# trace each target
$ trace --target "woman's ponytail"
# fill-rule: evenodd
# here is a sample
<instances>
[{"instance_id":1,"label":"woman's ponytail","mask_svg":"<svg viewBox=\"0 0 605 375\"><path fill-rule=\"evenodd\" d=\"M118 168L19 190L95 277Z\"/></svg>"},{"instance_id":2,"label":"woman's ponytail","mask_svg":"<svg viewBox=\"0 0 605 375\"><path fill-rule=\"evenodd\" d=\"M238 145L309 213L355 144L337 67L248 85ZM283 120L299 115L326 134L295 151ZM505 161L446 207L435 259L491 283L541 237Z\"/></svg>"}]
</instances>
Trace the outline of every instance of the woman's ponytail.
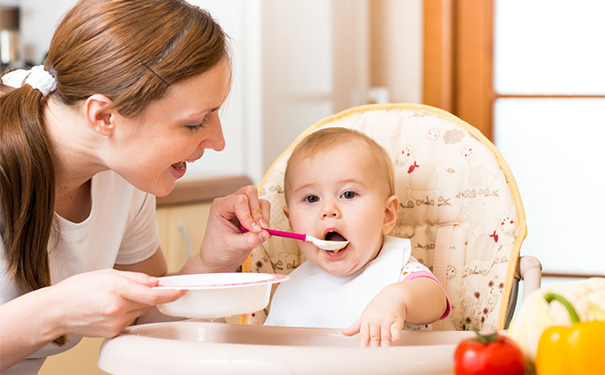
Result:
<instances>
[{"instance_id":1,"label":"woman's ponytail","mask_svg":"<svg viewBox=\"0 0 605 375\"><path fill-rule=\"evenodd\" d=\"M11 90L4 86L2 91L9 91L0 97L0 199L3 225L2 237L5 248L9 273L23 293L49 286L51 282L48 257L48 246L54 211L55 177L52 146L43 121L43 109L45 101L40 90L34 88L29 85L24 85L20 88Z\"/></svg>"}]
</instances>

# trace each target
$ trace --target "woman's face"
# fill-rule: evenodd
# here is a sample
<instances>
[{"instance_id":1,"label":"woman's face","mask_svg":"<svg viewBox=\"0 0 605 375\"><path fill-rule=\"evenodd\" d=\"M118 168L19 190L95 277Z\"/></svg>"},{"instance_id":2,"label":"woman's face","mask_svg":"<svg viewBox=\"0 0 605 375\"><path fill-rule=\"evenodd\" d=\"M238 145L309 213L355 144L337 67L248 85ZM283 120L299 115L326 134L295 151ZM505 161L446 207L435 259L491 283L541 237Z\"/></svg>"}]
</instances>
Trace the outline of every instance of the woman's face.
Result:
<instances>
[{"instance_id":1,"label":"woman's face","mask_svg":"<svg viewBox=\"0 0 605 375\"><path fill-rule=\"evenodd\" d=\"M185 174L188 162L193 162L202 157L205 149L224 150L225 143L218 111L228 95L230 87L230 67L227 61L222 61L209 71L187 80L171 85L165 97L149 104L142 114L134 118L126 118L116 114L114 137L115 146L110 156L109 167L139 189L160 196L166 195L173 189L175 182Z\"/></svg>"}]
</instances>

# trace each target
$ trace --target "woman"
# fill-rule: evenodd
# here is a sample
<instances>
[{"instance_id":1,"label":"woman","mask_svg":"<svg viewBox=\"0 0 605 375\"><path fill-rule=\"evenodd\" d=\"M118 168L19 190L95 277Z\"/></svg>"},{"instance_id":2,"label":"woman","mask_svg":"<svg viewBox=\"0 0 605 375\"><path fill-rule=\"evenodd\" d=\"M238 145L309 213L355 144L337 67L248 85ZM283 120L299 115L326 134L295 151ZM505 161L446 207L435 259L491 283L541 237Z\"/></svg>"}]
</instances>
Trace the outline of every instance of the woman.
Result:
<instances>
[{"instance_id":1,"label":"woman","mask_svg":"<svg viewBox=\"0 0 605 375\"><path fill-rule=\"evenodd\" d=\"M0 373L36 374L47 355L62 351L78 342L80 336L114 336L153 306L178 299L183 292L151 289L167 271L155 223L155 195L167 195L186 170L186 163L199 159L207 148L219 151L225 147L218 111L229 93L231 70L225 33L209 14L181 0L80 0L63 19L53 37L45 65L3 75L0 102L0 193L1 197L0 298ZM269 203L258 199L255 187L245 187L232 195L213 201L206 234L198 256L186 264L180 273L235 271L252 249L269 237L263 229L269 219ZM238 228L242 224L253 231L242 234Z\"/></svg>"}]
</instances>

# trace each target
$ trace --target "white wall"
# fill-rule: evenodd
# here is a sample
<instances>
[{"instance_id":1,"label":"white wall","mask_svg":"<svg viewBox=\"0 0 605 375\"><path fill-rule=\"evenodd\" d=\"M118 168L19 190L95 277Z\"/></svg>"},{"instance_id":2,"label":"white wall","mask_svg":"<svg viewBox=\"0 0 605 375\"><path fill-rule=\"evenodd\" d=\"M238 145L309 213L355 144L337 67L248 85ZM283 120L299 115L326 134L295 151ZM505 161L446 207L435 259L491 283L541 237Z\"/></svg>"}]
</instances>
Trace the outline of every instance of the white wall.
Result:
<instances>
[{"instance_id":1,"label":"white wall","mask_svg":"<svg viewBox=\"0 0 605 375\"><path fill-rule=\"evenodd\" d=\"M389 88L391 102L403 102L422 103L422 82L423 72L422 65L423 43L422 21L423 17L422 9L423 5L423 0L371 0L371 29L372 41L370 53L372 70L371 75L371 86L384 86Z\"/></svg>"},{"instance_id":2,"label":"white wall","mask_svg":"<svg viewBox=\"0 0 605 375\"><path fill-rule=\"evenodd\" d=\"M204 157L189 168L186 178L198 178L208 176L246 174L257 184L271 164L303 130L322 118L350 107L366 102L365 94L376 85L387 89L389 101L398 102L421 102L422 21L422 0L189 0L209 10L231 37L234 56L234 77L232 91L222 113L223 126L227 143L226 149L221 153L207 152ZM53 31L62 16L76 0L21 0L22 13L21 34L23 58L40 62L50 42Z\"/></svg>"}]
</instances>

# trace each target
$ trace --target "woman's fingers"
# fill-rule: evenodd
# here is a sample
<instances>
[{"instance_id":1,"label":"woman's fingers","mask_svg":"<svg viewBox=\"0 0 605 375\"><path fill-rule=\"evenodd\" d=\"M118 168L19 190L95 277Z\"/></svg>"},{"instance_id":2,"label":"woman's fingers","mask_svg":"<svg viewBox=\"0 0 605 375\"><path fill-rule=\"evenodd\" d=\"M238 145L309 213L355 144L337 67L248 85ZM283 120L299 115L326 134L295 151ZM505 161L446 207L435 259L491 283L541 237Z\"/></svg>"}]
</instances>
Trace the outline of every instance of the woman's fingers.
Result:
<instances>
[{"instance_id":1,"label":"woman's fingers","mask_svg":"<svg viewBox=\"0 0 605 375\"><path fill-rule=\"evenodd\" d=\"M268 224L270 212L270 202L258 198L258 190L253 186L248 186L240 189L232 196L234 200L233 211L239 222L249 230L257 233L262 231L262 229L268 228Z\"/></svg>"},{"instance_id":2,"label":"woman's fingers","mask_svg":"<svg viewBox=\"0 0 605 375\"><path fill-rule=\"evenodd\" d=\"M253 186L247 186L241 189L243 195L245 195L248 199L248 205L250 213L255 222L259 224L260 228L268 228L268 224L269 214L268 210L263 210L263 205L267 205L270 203L268 201L260 199L258 196L258 190Z\"/></svg>"},{"instance_id":3,"label":"woman's fingers","mask_svg":"<svg viewBox=\"0 0 605 375\"><path fill-rule=\"evenodd\" d=\"M253 186L247 186L226 197L218 198L213 201L208 221L206 227L206 232L198 255L201 262L195 266L195 272L231 272L243 263L253 249L259 246L270 237L269 233L262 229L267 227L270 214L270 202L258 198L258 190ZM248 232L242 233L241 226L247 228Z\"/></svg>"},{"instance_id":4,"label":"woman's fingers","mask_svg":"<svg viewBox=\"0 0 605 375\"><path fill-rule=\"evenodd\" d=\"M109 272L115 272L119 276L141 285L144 285L149 287L153 287L158 285L159 281L157 277L147 275L147 274L139 272L123 271L113 270Z\"/></svg>"},{"instance_id":5,"label":"woman's fingers","mask_svg":"<svg viewBox=\"0 0 605 375\"><path fill-rule=\"evenodd\" d=\"M184 295L186 291L175 289L152 288L153 286L157 286L157 278L146 276L148 275L132 272L119 272L124 281L123 285L120 285L118 290L121 297L129 301L141 304L147 306L153 306L174 301Z\"/></svg>"},{"instance_id":6,"label":"woman's fingers","mask_svg":"<svg viewBox=\"0 0 605 375\"><path fill-rule=\"evenodd\" d=\"M267 229L269 228L270 216L271 205L269 201L262 199L259 202L261 210L262 218L260 222L262 228Z\"/></svg>"},{"instance_id":7,"label":"woman's fingers","mask_svg":"<svg viewBox=\"0 0 605 375\"><path fill-rule=\"evenodd\" d=\"M121 290L120 296L125 299L132 302L147 306L154 306L160 304L172 302L178 299L184 295L186 291L177 289L153 289L137 284L132 284L126 289Z\"/></svg>"}]
</instances>

